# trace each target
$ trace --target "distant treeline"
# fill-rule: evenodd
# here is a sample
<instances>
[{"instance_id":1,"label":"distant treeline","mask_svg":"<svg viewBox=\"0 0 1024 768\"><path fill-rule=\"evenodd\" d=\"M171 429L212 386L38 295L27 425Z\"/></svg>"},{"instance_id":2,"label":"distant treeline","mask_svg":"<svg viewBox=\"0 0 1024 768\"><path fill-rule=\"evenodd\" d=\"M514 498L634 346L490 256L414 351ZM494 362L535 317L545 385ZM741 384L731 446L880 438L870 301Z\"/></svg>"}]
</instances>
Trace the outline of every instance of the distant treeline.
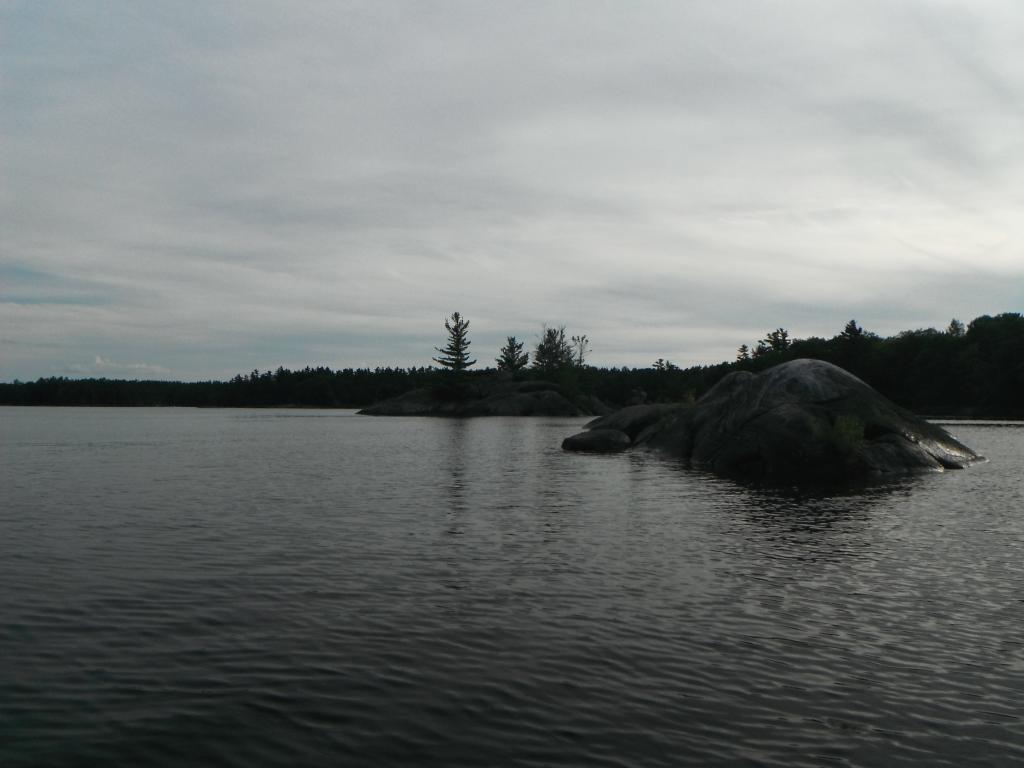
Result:
<instances>
[{"instance_id":1,"label":"distant treeline","mask_svg":"<svg viewBox=\"0 0 1024 768\"><path fill-rule=\"evenodd\" d=\"M604 368L581 366L546 372L527 369L512 373L517 379L551 378L566 390L594 395L612 406L643 400L680 401L699 397L727 373L736 370L758 371L799 356L827 360L850 371L899 404L924 415L999 418L1024 418L1024 317L1017 313L978 317L966 326L954 320L944 332L934 329L907 331L885 339L862 329L853 320L835 337L790 340L785 329L775 329L751 348L741 346L736 361L681 369L661 359L649 368ZM179 382L96 379L41 378L33 382L0 384L0 405L260 407L362 407L424 386L442 386L450 372L434 368L331 369L310 367L294 371L284 369L240 375L227 382ZM464 372L471 382L499 375L491 369Z\"/></svg>"},{"instance_id":2,"label":"distant treeline","mask_svg":"<svg viewBox=\"0 0 1024 768\"><path fill-rule=\"evenodd\" d=\"M1024 317L1017 312L998 315L978 317L966 326L955 318L944 332L933 329L908 331L886 338L864 331L852 319L840 334L830 339L811 338L779 343L777 331L772 333L745 359L742 346L735 366L755 372L783 361L802 357L826 360L852 372L895 402L919 414L971 418L1024 418Z\"/></svg>"}]
</instances>

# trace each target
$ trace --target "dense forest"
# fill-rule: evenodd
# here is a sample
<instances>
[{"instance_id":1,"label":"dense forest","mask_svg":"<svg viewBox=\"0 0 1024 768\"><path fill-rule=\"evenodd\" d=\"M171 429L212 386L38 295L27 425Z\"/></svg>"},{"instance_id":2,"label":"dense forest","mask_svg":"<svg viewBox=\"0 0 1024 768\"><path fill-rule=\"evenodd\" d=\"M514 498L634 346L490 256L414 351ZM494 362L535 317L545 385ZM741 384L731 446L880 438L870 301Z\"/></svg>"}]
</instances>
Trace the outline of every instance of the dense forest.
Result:
<instances>
[{"instance_id":1,"label":"dense forest","mask_svg":"<svg viewBox=\"0 0 1024 768\"><path fill-rule=\"evenodd\" d=\"M682 369L663 359L646 368L600 368L584 364L584 352L589 350L587 337L573 337L575 352L552 364L546 342L556 343L560 329L546 329L538 348L540 364L508 370L482 369L459 372L471 383L502 375L520 379L543 378L554 381L567 391L594 395L612 406L641 401L684 401L698 397L732 370L758 371L787 360L804 357L826 360L851 371L897 403L926 416L1024 418L1024 317L1017 313L978 317L966 326L955 319L947 328L908 331L884 338L861 329L853 319L833 338L790 339L784 328L777 328L751 347L741 346L734 361ZM0 405L262 407L361 407L420 387L443 386L451 371L441 367L330 370L326 367L254 372L227 381L183 382L53 378L0 384ZM516 354L514 337L501 356Z\"/></svg>"}]
</instances>

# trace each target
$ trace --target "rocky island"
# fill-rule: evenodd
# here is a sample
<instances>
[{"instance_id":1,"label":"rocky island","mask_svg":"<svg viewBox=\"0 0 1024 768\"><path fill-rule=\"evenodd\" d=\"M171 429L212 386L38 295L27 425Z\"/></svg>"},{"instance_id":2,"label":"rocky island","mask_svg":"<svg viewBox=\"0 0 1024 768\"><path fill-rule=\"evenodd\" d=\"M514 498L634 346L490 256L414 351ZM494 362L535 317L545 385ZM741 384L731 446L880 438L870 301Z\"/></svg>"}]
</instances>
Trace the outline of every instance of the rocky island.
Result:
<instances>
[{"instance_id":1,"label":"rocky island","mask_svg":"<svg viewBox=\"0 0 1024 768\"><path fill-rule=\"evenodd\" d=\"M755 374L743 370L729 374L691 406L644 405L630 407L591 422L585 431L563 441L565 450L606 452L638 447L659 451L730 478L768 484L831 483L913 472L963 468L984 459L943 430L892 403L860 379L836 366L820 360L796 359Z\"/></svg>"},{"instance_id":2,"label":"rocky island","mask_svg":"<svg viewBox=\"0 0 1024 768\"><path fill-rule=\"evenodd\" d=\"M566 393L554 383L539 380L517 381L500 378L496 380L476 382L458 391L424 388L414 390L397 397L377 403L360 411L363 415L398 415L468 417L477 416L572 416L608 414L611 410L596 397Z\"/></svg>"}]
</instances>

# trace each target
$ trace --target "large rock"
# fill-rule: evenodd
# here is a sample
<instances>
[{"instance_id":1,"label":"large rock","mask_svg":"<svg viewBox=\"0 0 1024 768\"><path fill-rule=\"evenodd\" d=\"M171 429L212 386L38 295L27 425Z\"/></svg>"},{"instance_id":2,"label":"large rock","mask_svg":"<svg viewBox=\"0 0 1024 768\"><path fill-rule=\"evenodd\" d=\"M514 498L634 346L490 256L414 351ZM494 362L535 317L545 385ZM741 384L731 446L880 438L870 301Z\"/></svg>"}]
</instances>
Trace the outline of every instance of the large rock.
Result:
<instances>
[{"instance_id":1,"label":"large rock","mask_svg":"<svg viewBox=\"0 0 1024 768\"><path fill-rule=\"evenodd\" d=\"M852 374L826 362L800 359L779 365L762 373L736 372L724 378L692 407L671 411L635 436L634 444L661 451L707 468L723 476L769 484L832 483L892 474L966 467L982 458L938 427L893 404ZM606 427L612 425L617 414L598 423Z\"/></svg>"}]
</instances>

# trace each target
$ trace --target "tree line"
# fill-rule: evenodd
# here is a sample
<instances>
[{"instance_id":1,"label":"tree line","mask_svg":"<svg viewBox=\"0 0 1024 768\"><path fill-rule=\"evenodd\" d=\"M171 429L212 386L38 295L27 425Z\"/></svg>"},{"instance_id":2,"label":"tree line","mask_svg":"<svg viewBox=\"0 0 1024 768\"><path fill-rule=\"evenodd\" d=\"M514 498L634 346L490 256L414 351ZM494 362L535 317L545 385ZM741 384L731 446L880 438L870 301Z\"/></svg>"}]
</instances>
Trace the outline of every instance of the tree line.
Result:
<instances>
[{"instance_id":1,"label":"tree line","mask_svg":"<svg viewBox=\"0 0 1024 768\"><path fill-rule=\"evenodd\" d=\"M890 337L882 337L861 327L853 318L832 338L791 339L783 327L770 332L751 348L742 344L732 367L756 372L791 359L814 358L831 362L853 373L898 404L925 415L989 418L1024 418L1024 399L1019 395L1024 389L1024 317L1019 313L1004 313L994 316L983 315L966 324L954 318L943 331L933 328L904 331Z\"/></svg>"},{"instance_id":2,"label":"tree line","mask_svg":"<svg viewBox=\"0 0 1024 768\"><path fill-rule=\"evenodd\" d=\"M902 406L924 415L1024 419L1024 317L1017 313L981 316L966 324L954 319L945 329L908 330L885 339L850 320L834 337L794 339L781 327L767 333L764 338L740 347L735 360L714 365L682 368L661 357L645 368L609 368L587 365L591 341L584 335L568 335L564 326L544 327L536 344L530 349L512 335L498 351L493 367L473 368L477 361L470 356L469 320L456 313L446 320L447 343L437 349L436 366L405 368L304 368L300 370L253 371L227 381L183 382L53 378L0 384L0 405L194 406L205 407L361 407L423 387L445 387L453 373L469 382L501 375L519 379L544 378L571 392L593 395L613 406L645 401L686 401L698 398L726 374L736 370L758 371L787 360L804 357L826 360L847 369Z\"/></svg>"}]
</instances>

